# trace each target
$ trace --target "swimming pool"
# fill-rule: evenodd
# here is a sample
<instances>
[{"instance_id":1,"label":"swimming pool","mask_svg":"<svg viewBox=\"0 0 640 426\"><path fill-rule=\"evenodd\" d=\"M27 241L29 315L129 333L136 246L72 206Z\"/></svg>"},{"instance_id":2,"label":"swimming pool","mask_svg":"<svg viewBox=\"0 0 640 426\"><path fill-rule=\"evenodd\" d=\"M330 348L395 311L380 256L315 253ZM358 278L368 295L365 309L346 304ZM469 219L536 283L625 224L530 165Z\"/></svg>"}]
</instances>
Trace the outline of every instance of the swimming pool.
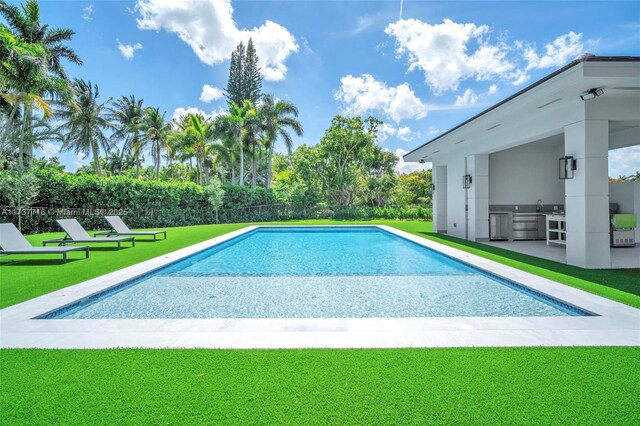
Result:
<instances>
[{"instance_id":1,"label":"swimming pool","mask_svg":"<svg viewBox=\"0 0 640 426\"><path fill-rule=\"evenodd\" d=\"M521 285L498 277L376 227L261 227L254 230L137 278L82 299L45 315L40 318L122 319L191 318L404 318L427 317L514 317L585 316L589 313Z\"/></svg>"}]
</instances>

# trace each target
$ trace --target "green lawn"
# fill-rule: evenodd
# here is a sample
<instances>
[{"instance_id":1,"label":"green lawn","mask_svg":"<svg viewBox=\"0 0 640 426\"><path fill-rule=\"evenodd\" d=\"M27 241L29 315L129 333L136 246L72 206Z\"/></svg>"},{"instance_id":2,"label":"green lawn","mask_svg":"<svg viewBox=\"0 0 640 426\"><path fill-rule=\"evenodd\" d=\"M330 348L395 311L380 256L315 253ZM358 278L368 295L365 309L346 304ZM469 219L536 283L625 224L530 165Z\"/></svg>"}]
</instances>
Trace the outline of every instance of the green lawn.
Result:
<instances>
[{"instance_id":1,"label":"green lawn","mask_svg":"<svg viewBox=\"0 0 640 426\"><path fill-rule=\"evenodd\" d=\"M135 248L124 248L120 250L102 245L92 245L90 259L84 260L84 253L69 254L71 259L67 264L61 264L60 256L39 257L29 256L0 257L0 307L6 307L67 286L188 246L243 227L248 224L226 224L168 228L168 239L156 241L138 241ZM640 269L616 270L586 270L473 242L466 241L432 232L431 223L414 221L378 221L364 222L318 220L287 222L293 224L353 224L357 223L374 224L385 224L454 247L578 288L640 308ZM60 232L27 236L33 245L41 245L41 240L64 236Z\"/></svg>"},{"instance_id":2,"label":"green lawn","mask_svg":"<svg viewBox=\"0 0 640 426\"><path fill-rule=\"evenodd\" d=\"M6 424L376 424L640 424L640 348L470 348L462 349L315 350L0 350L0 419ZM245 226L245 224L170 228L168 241L141 242L131 249L92 249L90 260L75 260L63 266L58 259L28 260L24 257L0 258L0 306L8 306ZM589 271L431 233L431 223L386 221L365 223L382 223L635 306L640 306L639 270ZM28 237L35 244L58 233ZM349 222L313 221L324 224Z\"/></svg>"},{"instance_id":3,"label":"green lawn","mask_svg":"<svg viewBox=\"0 0 640 426\"><path fill-rule=\"evenodd\" d=\"M551 348L508 349L482 348L476 349L319 350L89 350L84 351L24 350L3 351L0 396L3 424L59 424L283 424L302 425L325 424L545 424L640 425L640 348Z\"/></svg>"}]
</instances>

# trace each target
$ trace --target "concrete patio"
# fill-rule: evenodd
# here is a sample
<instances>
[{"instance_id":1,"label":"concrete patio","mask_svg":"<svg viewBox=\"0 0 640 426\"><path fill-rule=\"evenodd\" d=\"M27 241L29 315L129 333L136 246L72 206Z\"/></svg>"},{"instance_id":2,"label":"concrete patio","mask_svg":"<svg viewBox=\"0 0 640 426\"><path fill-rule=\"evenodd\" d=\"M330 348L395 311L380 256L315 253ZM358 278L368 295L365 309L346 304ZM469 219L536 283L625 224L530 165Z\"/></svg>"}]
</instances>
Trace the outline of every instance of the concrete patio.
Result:
<instances>
[{"instance_id":1,"label":"concrete patio","mask_svg":"<svg viewBox=\"0 0 640 426\"><path fill-rule=\"evenodd\" d=\"M557 245L546 245L546 241L531 240L533 241L490 241L484 242L484 244L512 251L529 255L562 263L567 263L566 258L566 251L565 247ZM640 244L633 247L627 247L611 248L611 269L617 269L640 268Z\"/></svg>"}]
</instances>

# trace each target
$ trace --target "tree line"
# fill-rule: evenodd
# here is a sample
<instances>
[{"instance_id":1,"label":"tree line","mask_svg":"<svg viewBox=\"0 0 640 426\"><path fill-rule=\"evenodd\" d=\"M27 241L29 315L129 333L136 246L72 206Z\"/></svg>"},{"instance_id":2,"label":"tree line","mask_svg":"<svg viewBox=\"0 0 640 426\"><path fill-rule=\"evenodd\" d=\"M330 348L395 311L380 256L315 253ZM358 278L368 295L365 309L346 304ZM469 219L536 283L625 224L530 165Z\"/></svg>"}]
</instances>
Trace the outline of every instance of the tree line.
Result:
<instances>
[{"instance_id":1,"label":"tree line","mask_svg":"<svg viewBox=\"0 0 640 426\"><path fill-rule=\"evenodd\" d=\"M64 170L58 158L34 159L34 150L47 142L59 142L62 152L69 151L90 160L90 165L79 168L76 174L94 174L101 177L120 176L149 180L193 182L199 185L220 184L273 188L282 201L311 204L384 206L388 203L425 206L430 203L428 188L430 172L413 173L414 178L428 185L413 194L408 193L408 179L395 173L396 156L377 145L377 131L382 122L372 118L335 116L318 145L303 145L293 151L293 135L303 136L303 128L298 118L298 108L292 103L262 92L262 81L257 54L251 38L246 45L241 42L231 54L228 81L225 90L228 111L215 117L192 113L167 120L166 113L133 95L116 98L102 96L96 83L79 78L71 79L64 68L67 63L82 65L82 60L68 45L75 33L72 29L54 28L41 22L38 1L28 0L18 7L0 0L0 15L6 23L0 23L0 167L22 177L11 180L11 185L28 191L34 167ZM277 155L274 148L277 141L283 142L289 155ZM152 166L144 166L148 158Z\"/></svg>"}]
</instances>

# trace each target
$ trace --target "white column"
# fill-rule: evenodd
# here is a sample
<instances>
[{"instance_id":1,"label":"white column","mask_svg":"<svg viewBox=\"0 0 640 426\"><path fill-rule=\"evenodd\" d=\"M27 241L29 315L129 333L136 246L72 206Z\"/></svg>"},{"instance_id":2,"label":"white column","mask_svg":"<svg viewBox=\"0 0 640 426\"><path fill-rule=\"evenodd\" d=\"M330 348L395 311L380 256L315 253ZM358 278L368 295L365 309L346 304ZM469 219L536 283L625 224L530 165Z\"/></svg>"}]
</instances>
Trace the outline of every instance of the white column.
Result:
<instances>
[{"instance_id":1,"label":"white column","mask_svg":"<svg viewBox=\"0 0 640 426\"><path fill-rule=\"evenodd\" d=\"M446 196L447 210L447 233L449 235L464 239L466 231L465 214L465 191L462 185L462 179L465 173L465 156L451 157L447 159L447 165L446 169L447 177L447 192Z\"/></svg>"},{"instance_id":2,"label":"white column","mask_svg":"<svg viewBox=\"0 0 640 426\"><path fill-rule=\"evenodd\" d=\"M468 200L468 239L473 241L489 239L489 177L488 154L477 154L467 157L467 173L471 175L472 179L471 185L467 192Z\"/></svg>"},{"instance_id":3,"label":"white column","mask_svg":"<svg viewBox=\"0 0 640 426\"><path fill-rule=\"evenodd\" d=\"M447 232L447 166L438 166L434 165L432 171L432 180L435 186L435 191L432 195L433 211L433 232Z\"/></svg>"},{"instance_id":4,"label":"white column","mask_svg":"<svg viewBox=\"0 0 640 426\"><path fill-rule=\"evenodd\" d=\"M607 120L583 120L564 127L565 145L565 155L574 157L577 161L574 178L565 180L565 195L567 227L567 263L585 268L607 268L611 267L609 233L608 154L608 136L609 132Z\"/></svg>"}]
</instances>

